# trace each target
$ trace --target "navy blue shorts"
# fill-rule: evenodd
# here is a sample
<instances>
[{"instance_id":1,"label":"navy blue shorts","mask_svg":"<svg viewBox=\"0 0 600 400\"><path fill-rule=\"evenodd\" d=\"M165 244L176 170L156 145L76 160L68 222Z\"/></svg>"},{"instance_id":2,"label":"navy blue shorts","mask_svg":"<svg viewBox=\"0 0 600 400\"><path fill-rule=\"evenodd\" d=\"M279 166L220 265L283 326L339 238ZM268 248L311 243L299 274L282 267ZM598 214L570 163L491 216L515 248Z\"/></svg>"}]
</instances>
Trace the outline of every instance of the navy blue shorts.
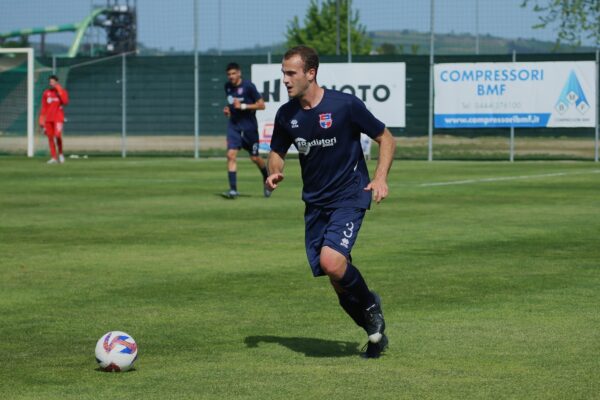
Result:
<instances>
[{"instance_id":1,"label":"navy blue shorts","mask_svg":"<svg viewBox=\"0 0 600 400\"><path fill-rule=\"evenodd\" d=\"M244 131L239 131L228 126L227 133L227 149L234 149L238 150L243 147L252 156L259 156L259 138L258 131L254 130Z\"/></svg>"},{"instance_id":2,"label":"navy blue shorts","mask_svg":"<svg viewBox=\"0 0 600 400\"><path fill-rule=\"evenodd\" d=\"M325 275L320 266L320 254L322 246L327 246L337 251L345 256L350 261L350 253L355 242L365 214L367 210L359 208L323 208L306 206L305 213L305 243L307 256L310 266L315 277Z\"/></svg>"}]
</instances>

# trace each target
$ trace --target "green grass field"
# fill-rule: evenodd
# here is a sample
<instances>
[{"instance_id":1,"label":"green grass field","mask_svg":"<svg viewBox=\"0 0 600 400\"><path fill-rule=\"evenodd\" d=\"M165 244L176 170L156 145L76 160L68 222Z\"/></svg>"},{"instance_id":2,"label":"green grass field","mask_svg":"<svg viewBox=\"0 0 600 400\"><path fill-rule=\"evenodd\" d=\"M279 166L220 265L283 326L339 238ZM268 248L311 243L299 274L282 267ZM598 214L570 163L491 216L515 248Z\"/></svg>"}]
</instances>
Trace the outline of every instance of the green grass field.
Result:
<instances>
[{"instance_id":1,"label":"green grass field","mask_svg":"<svg viewBox=\"0 0 600 400\"><path fill-rule=\"evenodd\" d=\"M231 202L217 195L227 187L224 160L102 158L70 161L61 166L48 166L40 159L0 157L0 399L359 399L589 399L600 397L600 166L590 162L396 162L390 176L391 196L368 213L352 256L373 288L382 295L390 340L390 350L379 360L362 360L358 354L367 337L341 311L326 279L312 279L305 257L298 162L289 160L286 179L271 199L263 199L258 172L247 160L240 162L239 189L247 195ZM119 374L98 372L94 358L95 341L108 330L125 330L137 340L140 349L135 371Z\"/></svg>"}]
</instances>

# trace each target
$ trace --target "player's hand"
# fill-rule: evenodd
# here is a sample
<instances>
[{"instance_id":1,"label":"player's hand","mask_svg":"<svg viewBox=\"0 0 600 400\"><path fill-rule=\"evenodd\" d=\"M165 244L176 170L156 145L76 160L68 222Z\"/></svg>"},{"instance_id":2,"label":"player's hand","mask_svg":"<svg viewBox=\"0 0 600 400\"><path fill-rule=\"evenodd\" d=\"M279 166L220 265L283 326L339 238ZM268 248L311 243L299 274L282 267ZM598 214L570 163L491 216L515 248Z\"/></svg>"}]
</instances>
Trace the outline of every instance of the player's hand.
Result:
<instances>
[{"instance_id":1,"label":"player's hand","mask_svg":"<svg viewBox=\"0 0 600 400\"><path fill-rule=\"evenodd\" d=\"M239 99L235 98L233 100L233 107L236 109L241 109L241 103Z\"/></svg>"},{"instance_id":2,"label":"player's hand","mask_svg":"<svg viewBox=\"0 0 600 400\"><path fill-rule=\"evenodd\" d=\"M265 182L267 189L272 191L276 189L278 187L278 183L282 181L284 179L284 175L280 173L275 173L268 176Z\"/></svg>"},{"instance_id":3,"label":"player's hand","mask_svg":"<svg viewBox=\"0 0 600 400\"><path fill-rule=\"evenodd\" d=\"M223 112L226 117L230 117L231 113L229 106L225 106L223 110Z\"/></svg>"},{"instance_id":4,"label":"player's hand","mask_svg":"<svg viewBox=\"0 0 600 400\"><path fill-rule=\"evenodd\" d=\"M388 187L387 182L383 179L375 179L369 183L364 189L366 191L372 191L373 199L377 202L375 203L380 203L383 199L387 197L388 193Z\"/></svg>"}]
</instances>

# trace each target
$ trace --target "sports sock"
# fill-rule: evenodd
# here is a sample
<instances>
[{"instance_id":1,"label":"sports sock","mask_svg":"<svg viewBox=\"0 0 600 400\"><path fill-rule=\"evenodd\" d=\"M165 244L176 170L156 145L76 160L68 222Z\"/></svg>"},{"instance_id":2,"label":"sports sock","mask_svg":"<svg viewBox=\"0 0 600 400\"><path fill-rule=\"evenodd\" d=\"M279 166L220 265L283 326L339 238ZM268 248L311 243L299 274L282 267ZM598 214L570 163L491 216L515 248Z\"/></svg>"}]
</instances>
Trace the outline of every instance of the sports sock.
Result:
<instances>
[{"instance_id":1,"label":"sports sock","mask_svg":"<svg viewBox=\"0 0 600 400\"><path fill-rule=\"evenodd\" d=\"M345 291L341 293L336 291L339 301L340 305L344 310L354 321L358 326L363 327L365 326L364 310L357 298L351 294Z\"/></svg>"},{"instance_id":2,"label":"sports sock","mask_svg":"<svg viewBox=\"0 0 600 400\"><path fill-rule=\"evenodd\" d=\"M228 171L228 176L230 188L232 190L237 191L237 176L236 171Z\"/></svg>"},{"instance_id":3,"label":"sports sock","mask_svg":"<svg viewBox=\"0 0 600 400\"><path fill-rule=\"evenodd\" d=\"M48 136L48 139L51 156L54 159L58 158L57 157L55 141L53 136Z\"/></svg>"},{"instance_id":4,"label":"sports sock","mask_svg":"<svg viewBox=\"0 0 600 400\"><path fill-rule=\"evenodd\" d=\"M339 285L356 298L363 309L365 309L376 303L375 298L369 289L359 270L349 262L347 265L346 271L341 280L338 281Z\"/></svg>"},{"instance_id":5,"label":"sports sock","mask_svg":"<svg viewBox=\"0 0 600 400\"><path fill-rule=\"evenodd\" d=\"M58 149L58 152L61 156L63 154L62 137L58 136L56 137L56 141Z\"/></svg>"},{"instance_id":6,"label":"sports sock","mask_svg":"<svg viewBox=\"0 0 600 400\"><path fill-rule=\"evenodd\" d=\"M265 167L259 168L263 176L263 181L267 181L266 180L268 176L268 172L266 166Z\"/></svg>"}]
</instances>

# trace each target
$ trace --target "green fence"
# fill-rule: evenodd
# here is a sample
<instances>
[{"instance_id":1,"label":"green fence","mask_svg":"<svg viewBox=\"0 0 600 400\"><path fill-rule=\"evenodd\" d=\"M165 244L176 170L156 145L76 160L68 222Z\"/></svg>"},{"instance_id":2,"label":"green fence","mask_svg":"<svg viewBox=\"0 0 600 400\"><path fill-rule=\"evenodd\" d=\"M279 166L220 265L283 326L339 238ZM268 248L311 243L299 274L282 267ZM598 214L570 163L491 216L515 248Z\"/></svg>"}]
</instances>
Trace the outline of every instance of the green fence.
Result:
<instances>
[{"instance_id":1,"label":"green fence","mask_svg":"<svg viewBox=\"0 0 600 400\"><path fill-rule=\"evenodd\" d=\"M54 70L64 83L70 94L71 101L66 110L67 120L65 131L67 137L89 138L87 143L94 143L88 150L83 144L71 147L90 152L118 152L121 144L117 141L126 127L128 150L134 152L192 154L194 129L194 56L156 56L148 57L131 55L102 59L86 58L60 59L41 58L36 61L36 98L37 102L46 83L47 76ZM251 79L251 64L269 62L268 56L199 56L199 133L202 138L201 148L205 150L212 146L207 137L213 138L212 147L222 148L227 121L222 114L225 99L223 88L225 81L225 66L233 60L241 65L244 77ZM395 136L406 139L426 137L428 130L429 90L429 56L396 55L392 56L354 56L353 62L406 62L406 127L392 129ZM594 129L517 129L517 138L534 137L580 138L591 141L590 148L593 154ZM491 137L503 139L508 136L509 129L435 129L434 136L440 138L448 136L473 139ZM579 53L575 54L539 54L517 55L517 61L566 61L595 60L595 54ZM482 56L438 56L435 63L456 62L509 62L513 57L504 55L486 55ZM11 78L11 71L0 73L0 102L9 94L12 80L21 79L23 71L15 70ZM468 144L458 141L452 157L438 151L437 158L468 158ZM501 150L489 152L482 158L504 159L508 148L500 143ZM426 150L420 141L419 150L402 153L408 158L426 158ZM11 131L24 133L24 117L14 118ZM321 62L346 62L346 57L324 56ZM273 63L280 63L281 55L272 55ZM386 115L379 115L381 119L385 122ZM260 92L263 88L257 83Z\"/></svg>"}]
</instances>

